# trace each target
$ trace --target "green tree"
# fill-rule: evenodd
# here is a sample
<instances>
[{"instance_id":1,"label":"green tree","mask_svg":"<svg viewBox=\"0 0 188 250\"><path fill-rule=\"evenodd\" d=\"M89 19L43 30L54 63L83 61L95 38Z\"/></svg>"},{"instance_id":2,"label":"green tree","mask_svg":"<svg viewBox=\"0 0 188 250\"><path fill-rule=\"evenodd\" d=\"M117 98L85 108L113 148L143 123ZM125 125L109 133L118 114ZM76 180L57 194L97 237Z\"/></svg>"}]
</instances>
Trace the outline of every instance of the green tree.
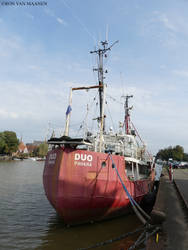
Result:
<instances>
[{"instance_id":1,"label":"green tree","mask_svg":"<svg viewBox=\"0 0 188 250\"><path fill-rule=\"evenodd\" d=\"M34 156L35 157L39 155L39 146L37 146L33 149L32 156Z\"/></svg>"},{"instance_id":2,"label":"green tree","mask_svg":"<svg viewBox=\"0 0 188 250\"><path fill-rule=\"evenodd\" d=\"M47 143L43 143L39 145L38 152L38 156L43 157L47 155L48 149L48 144Z\"/></svg>"},{"instance_id":3,"label":"green tree","mask_svg":"<svg viewBox=\"0 0 188 250\"><path fill-rule=\"evenodd\" d=\"M188 154L186 153L184 153L183 161L187 161L188 163Z\"/></svg>"},{"instance_id":4,"label":"green tree","mask_svg":"<svg viewBox=\"0 0 188 250\"><path fill-rule=\"evenodd\" d=\"M19 141L17 137L15 132L11 131L4 131L3 134L5 145L4 153L11 155L12 153L17 151L19 143Z\"/></svg>"},{"instance_id":5,"label":"green tree","mask_svg":"<svg viewBox=\"0 0 188 250\"><path fill-rule=\"evenodd\" d=\"M172 158L172 154L173 150L171 146L170 147L163 149L159 150L159 151L156 156L157 159L165 160L169 160L167 159Z\"/></svg>"},{"instance_id":6,"label":"green tree","mask_svg":"<svg viewBox=\"0 0 188 250\"><path fill-rule=\"evenodd\" d=\"M4 133L2 132L0 132L0 154L4 154L6 147L5 138L4 137Z\"/></svg>"},{"instance_id":7,"label":"green tree","mask_svg":"<svg viewBox=\"0 0 188 250\"><path fill-rule=\"evenodd\" d=\"M167 148L163 149L160 149L156 156L157 159L166 160L166 162L169 158L173 158L172 159L177 161L181 161L186 158L186 160L188 155L184 153L184 148L182 146L178 145L174 146L176 147L171 147L171 146Z\"/></svg>"},{"instance_id":8,"label":"green tree","mask_svg":"<svg viewBox=\"0 0 188 250\"><path fill-rule=\"evenodd\" d=\"M173 148L172 157L173 159L178 161L182 161L184 156L184 151L183 147L182 147L178 145Z\"/></svg>"}]
</instances>

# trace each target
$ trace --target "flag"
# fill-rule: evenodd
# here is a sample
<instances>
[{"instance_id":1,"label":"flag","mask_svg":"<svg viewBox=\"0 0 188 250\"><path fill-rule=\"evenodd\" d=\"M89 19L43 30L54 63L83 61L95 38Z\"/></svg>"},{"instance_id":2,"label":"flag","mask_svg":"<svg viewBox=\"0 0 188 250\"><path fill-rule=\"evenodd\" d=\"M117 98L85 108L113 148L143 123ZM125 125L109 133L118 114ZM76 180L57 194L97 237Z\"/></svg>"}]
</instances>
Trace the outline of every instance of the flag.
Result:
<instances>
[{"instance_id":1,"label":"flag","mask_svg":"<svg viewBox=\"0 0 188 250\"><path fill-rule=\"evenodd\" d=\"M68 115L72 110L71 106L70 105L67 107L66 116L68 116Z\"/></svg>"}]
</instances>

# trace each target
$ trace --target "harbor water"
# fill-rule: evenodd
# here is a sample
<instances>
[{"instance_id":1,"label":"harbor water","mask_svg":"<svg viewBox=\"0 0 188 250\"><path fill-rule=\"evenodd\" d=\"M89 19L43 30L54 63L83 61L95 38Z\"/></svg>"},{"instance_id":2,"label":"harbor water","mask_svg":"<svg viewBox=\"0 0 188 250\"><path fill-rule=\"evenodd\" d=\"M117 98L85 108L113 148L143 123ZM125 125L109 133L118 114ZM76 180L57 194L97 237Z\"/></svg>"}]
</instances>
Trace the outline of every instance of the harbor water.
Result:
<instances>
[{"instance_id":1,"label":"harbor water","mask_svg":"<svg viewBox=\"0 0 188 250\"><path fill-rule=\"evenodd\" d=\"M114 238L129 231L133 231L141 225L137 218L133 215L126 216L103 222L71 227L67 227L57 215L55 211L49 203L45 196L43 188L42 177L44 162L39 162L28 159L27 160L21 161L0 162L0 249L3 250L27 250L35 249L56 250L60 249L67 250L75 250L79 248L83 248L88 247L98 242ZM130 237L125 240L118 241L103 247L98 247L97 249L115 250L122 249L126 244L129 245L134 242L134 238Z\"/></svg>"}]
</instances>

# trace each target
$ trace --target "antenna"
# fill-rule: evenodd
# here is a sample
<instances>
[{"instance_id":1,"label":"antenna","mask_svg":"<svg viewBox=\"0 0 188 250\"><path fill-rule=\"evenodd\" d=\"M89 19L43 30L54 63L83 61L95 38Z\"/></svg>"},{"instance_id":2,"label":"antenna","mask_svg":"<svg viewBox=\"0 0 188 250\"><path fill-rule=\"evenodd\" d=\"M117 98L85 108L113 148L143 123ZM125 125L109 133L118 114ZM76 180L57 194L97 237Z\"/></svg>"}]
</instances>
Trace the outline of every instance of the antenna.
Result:
<instances>
[{"instance_id":1,"label":"antenna","mask_svg":"<svg viewBox=\"0 0 188 250\"><path fill-rule=\"evenodd\" d=\"M101 44L103 48L100 48L96 50L96 48L94 51L90 51L91 55L92 54L94 53L98 55L98 68L94 69L94 71L98 71L98 79L99 85L103 85L104 81L104 79L103 72L104 74L103 65L103 58L106 52L110 50L111 50L111 49L115 44L119 42L118 40L114 42L111 46L108 47L108 43L106 39L105 41L101 41L100 44Z\"/></svg>"},{"instance_id":2,"label":"antenna","mask_svg":"<svg viewBox=\"0 0 188 250\"><path fill-rule=\"evenodd\" d=\"M119 42L119 40L115 41L108 49L109 50L111 50L111 49L115 44Z\"/></svg>"},{"instance_id":3,"label":"antenna","mask_svg":"<svg viewBox=\"0 0 188 250\"><path fill-rule=\"evenodd\" d=\"M109 27L107 23L106 28L106 39L104 40L108 41L108 39Z\"/></svg>"}]
</instances>

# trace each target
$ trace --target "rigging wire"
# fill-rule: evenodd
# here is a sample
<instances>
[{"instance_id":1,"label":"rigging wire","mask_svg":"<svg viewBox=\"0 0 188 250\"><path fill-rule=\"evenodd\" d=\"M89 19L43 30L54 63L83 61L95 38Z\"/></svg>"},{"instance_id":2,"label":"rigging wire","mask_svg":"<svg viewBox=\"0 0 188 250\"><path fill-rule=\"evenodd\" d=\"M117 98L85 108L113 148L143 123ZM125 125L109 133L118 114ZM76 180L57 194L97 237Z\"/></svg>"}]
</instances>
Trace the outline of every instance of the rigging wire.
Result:
<instances>
[{"instance_id":1,"label":"rigging wire","mask_svg":"<svg viewBox=\"0 0 188 250\"><path fill-rule=\"evenodd\" d=\"M121 89L123 94L121 98L124 96L126 96L125 93L124 83L123 78L122 72L120 72L120 79ZM124 105L124 104L123 103L123 105ZM121 109L120 108L120 110L121 110Z\"/></svg>"},{"instance_id":2,"label":"rigging wire","mask_svg":"<svg viewBox=\"0 0 188 250\"><path fill-rule=\"evenodd\" d=\"M131 122L131 123L138 137L142 143L144 146L145 144L138 132L132 121ZM151 160L153 158L149 151L147 149L146 151L147 153Z\"/></svg>"},{"instance_id":3,"label":"rigging wire","mask_svg":"<svg viewBox=\"0 0 188 250\"><path fill-rule=\"evenodd\" d=\"M125 92L123 79L122 76L122 72L120 72L120 82L123 95L124 96L125 96Z\"/></svg>"},{"instance_id":4,"label":"rigging wire","mask_svg":"<svg viewBox=\"0 0 188 250\"><path fill-rule=\"evenodd\" d=\"M95 45L97 43L96 40L96 39L91 33L86 26L81 20L75 13L68 3L64 0L61 0L64 4L70 11L72 15L75 19L82 27L85 32L93 39Z\"/></svg>"},{"instance_id":5,"label":"rigging wire","mask_svg":"<svg viewBox=\"0 0 188 250\"><path fill-rule=\"evenodd\" d=\"M115 98L108 94L105 95L115 102L119 104L123 105L123 103L119 101Z\"/></svg>"},{"instance_id":6,"label":"rigging wire","mask_svg":"<svg viewBox=\"0 0 188 250\"><path fill-rule=\"evenodd\" d=\"M95 66L93 66L94 65L98 65L97 57L95 56L93 57L92 55L93 62L92 63L93 72L93 77L97 85L98 81L98 78L95 72L95 69L94 71ZM94 58L94 59L93 60L93 58Z\"/></svg>"},{"instance_id":7,"label":"rigging wire","mask_svg":"<svg viewBox=\"0 0 188 250\"><path fill-rule=\"evenodd\" d=\"M108 103L106 101L106 106L111 120L113 128L114 131L115 128L114 121L113 121L110 110Z\"/></svg>"},{"instance_id":8,"label":"rigging wire","mask_svg":"<svg viewBox=\"0 0 188 250\"><path fill-rule=\"evenodd\" d=\"M79 129L77 131L77 136L81 130L84 126L84 124L88 116L89 112L95 101L97 97L98 93L97 91L97 94L94 96L93 101L90 105L89 107L87 103L87 112L83 120L80 125Z\"/></svg>"},{"instance_id":9,"label":"rigging wire","mask_svg":"<svg viewBox=\"0 0 188 250\"><path fill-rule=\"evenodd\" d=\"M91 130L91 131L95 131L94 130L95 119L92 119ZM98 113L97 112L98 106L98 102L97 100L95 107L94 114ZM99 93L96 94L99 95ZM98 96L97 97L98 99Z\"/></svg>"}]
</instances>

